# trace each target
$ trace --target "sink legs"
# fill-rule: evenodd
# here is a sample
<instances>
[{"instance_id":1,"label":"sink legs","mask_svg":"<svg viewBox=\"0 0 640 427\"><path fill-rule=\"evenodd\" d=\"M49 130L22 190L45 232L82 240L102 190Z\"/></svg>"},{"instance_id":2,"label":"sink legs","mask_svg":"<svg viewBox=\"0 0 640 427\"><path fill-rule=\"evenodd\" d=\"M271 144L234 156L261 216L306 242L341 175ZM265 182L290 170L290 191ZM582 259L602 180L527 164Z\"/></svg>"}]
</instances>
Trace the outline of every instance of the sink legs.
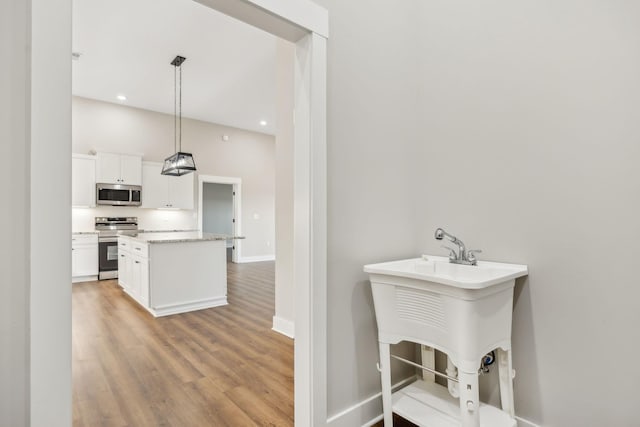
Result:
<instances>
[{"instance_id":1,"label":"sink legs","mask_svg":"<svg viewBox=\"0 0 640 427\"><path fill-rule=\"evenodd\" d=\"M393 427L392 402L391 377L390 360L390 344L381 342L379 342L380 362L381 382L383 406L384 422L384 427Z\"/></svg>"},{"instance_id":2,"label":"sink legs","mask_svg":"<svg viewBox=\"0 0 640 427\"><path fill-rule=\"evenodd\" d=\"M508 413L512 418L515 417L514 406L513 379L512 357L511 350L503 350L499 348L496 351L498 364L500 387L500 393L502 410Z\"/></svg>"},{"instance_id":3,"label":"sink legs","mask_svg":"<svg viewBox=\"0 0 640 427\"><path fill-rule=\"evenodd\" d=\"M464 427L480 427L479 406L479 395L478 372L464 372L459 370L458 374L459 386L459 396L461 420L461 425Z\"/></svg>"}]
</instances>

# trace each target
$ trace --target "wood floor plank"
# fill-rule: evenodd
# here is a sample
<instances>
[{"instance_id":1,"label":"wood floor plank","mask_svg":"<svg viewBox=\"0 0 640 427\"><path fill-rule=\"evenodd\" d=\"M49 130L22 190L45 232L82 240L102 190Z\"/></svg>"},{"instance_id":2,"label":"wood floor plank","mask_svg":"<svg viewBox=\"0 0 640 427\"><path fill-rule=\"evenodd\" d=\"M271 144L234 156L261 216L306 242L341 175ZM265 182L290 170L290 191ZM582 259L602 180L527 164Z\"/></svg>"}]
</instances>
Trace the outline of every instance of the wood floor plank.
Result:
<instances>
[{"instance_id":1,"label":"wood floor plank","mask_svg":"<svg viewBox=\"0 0 640 427\"><path fill-rule=\"evenodd\" d=\"M73 284L73 427L96 426L120 427L173 426L178 427L201 426L293 426L293 341L271 330L274 307L274 262L244 264L228 264L228 306L220 307L156 319L125 295L114 280Z\"/></svg>"},{"instance_id":2,"label":"wood floor plank","mask_svg":"<svg viewBox=\"0 0 640 427\"><path fill-rule=\"evenodd\" d=\"M264 396L259 393L254 392L246 387L242 386L229 391L225 393L239 407L243 408L243 410L258 426L269 427L281 427L293 425L293 419L282 412L280 407L269 405Z\"/></svg>"}]
</instances>

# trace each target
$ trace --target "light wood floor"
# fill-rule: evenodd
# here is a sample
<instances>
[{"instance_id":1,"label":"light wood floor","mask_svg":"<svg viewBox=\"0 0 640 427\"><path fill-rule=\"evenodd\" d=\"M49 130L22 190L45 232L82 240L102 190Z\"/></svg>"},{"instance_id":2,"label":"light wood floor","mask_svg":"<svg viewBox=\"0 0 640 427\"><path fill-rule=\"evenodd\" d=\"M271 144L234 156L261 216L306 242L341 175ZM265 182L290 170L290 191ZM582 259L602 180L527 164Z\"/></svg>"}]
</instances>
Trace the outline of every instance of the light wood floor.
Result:
<instances>
[{"instance_id":1,"label":"light wood floor","mask_svg":"<svg viewBox=\"0 0 640 427\"><path fill-rule=\"evenodd\" d=\"M74 426L129 426L133 427L156 426L233 426L293 426L293 341L271 330L274 307L274 262L228 265L228 306L155 319L122 293L115 280L73 284L73 412Z\"/></svg>"}]
</instances>

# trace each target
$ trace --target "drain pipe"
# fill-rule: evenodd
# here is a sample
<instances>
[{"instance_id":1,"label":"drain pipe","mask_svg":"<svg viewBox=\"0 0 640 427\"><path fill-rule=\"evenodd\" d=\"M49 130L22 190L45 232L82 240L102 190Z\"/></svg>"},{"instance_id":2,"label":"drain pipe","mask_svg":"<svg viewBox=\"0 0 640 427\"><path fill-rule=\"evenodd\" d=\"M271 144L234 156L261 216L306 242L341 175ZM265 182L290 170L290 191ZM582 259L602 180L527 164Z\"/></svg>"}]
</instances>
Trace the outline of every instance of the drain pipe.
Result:
<instances>
[{"instance_id":1,"label":"drain pipe","mask_svg":"<svg viewBox=\"0 0 640 427\"><path fill-rule=\"evenodd\" d=\"M449 357L447 355L447 365L446 372L447 376L457 378L458 376L458 370ZM458 383L447 379L448 390L451 396L455 398L459 398L459 394Z\"/></svg>"}]
</instances>

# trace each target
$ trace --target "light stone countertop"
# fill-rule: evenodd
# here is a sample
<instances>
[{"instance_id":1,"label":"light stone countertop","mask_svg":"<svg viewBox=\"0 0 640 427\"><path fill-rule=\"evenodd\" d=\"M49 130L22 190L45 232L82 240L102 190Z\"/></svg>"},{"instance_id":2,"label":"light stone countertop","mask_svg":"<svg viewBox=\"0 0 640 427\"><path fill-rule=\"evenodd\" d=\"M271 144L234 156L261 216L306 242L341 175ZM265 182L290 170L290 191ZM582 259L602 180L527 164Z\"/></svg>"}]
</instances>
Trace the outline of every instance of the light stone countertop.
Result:
<instances>
[{"instance_id":1,"label":"light stone countertop","mask_svg":"<svg viewBox=\"0 0 640 427\"><path fill-rule=\"evenodd\" d=\"M71 235L85 235L98 234L98 231L75 231L71 233L73 234Z\"/></svg>"},{"instance_id":2,"label":"light stone countertop","mask_svg":"<svg viewBox=\"0 0 640 427\"><path fill-rule=\"evenodd\" d=\"M176 243L202 241L230 240L241 239L245 238L242 236L234 236L209 233L198 231L166 232L158 231L152 232L144 232L126 237L145 243Z\"/></svg>"}]
</instances>

